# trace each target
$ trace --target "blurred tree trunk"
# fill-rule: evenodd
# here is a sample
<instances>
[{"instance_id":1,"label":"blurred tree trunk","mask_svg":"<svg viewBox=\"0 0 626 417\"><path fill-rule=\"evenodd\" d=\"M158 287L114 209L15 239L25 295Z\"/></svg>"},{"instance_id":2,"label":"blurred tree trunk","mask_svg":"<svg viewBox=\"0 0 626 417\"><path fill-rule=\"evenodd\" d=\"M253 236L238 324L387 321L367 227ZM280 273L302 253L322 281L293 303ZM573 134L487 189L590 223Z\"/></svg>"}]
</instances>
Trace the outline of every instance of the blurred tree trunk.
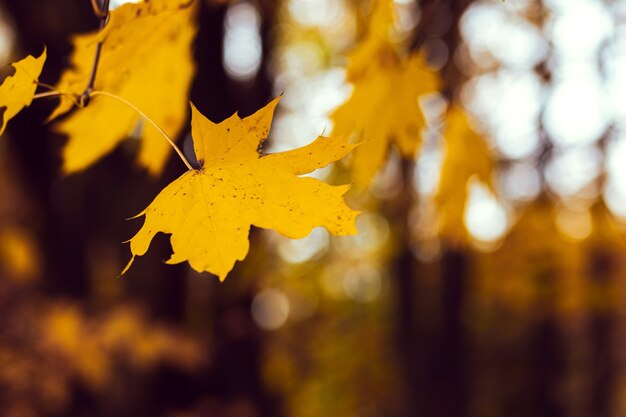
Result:
<instances>
[{"instance_id":1,"label":"blurred tree trunk","mask_svg":"<svg viewBox=\"0 0 626 417\"><path fill-rule=\"evenodd\" d=\"M414 257L411 248L412 244L408 217L414 202L412 186L412 173L414 166L412 162L404 160L401 163L401 171L400 178L402 183L394 197L394 201L388 206L393 209L386 216L394 220L392 233L398 252L392 262L394 296L395 316L395 327L398 356L397 364L403 391L402 395L404 408L400 411L402 416L410 417L420 415L422 395L420 394L419 351L418 347L419 339L418 330L416 324L416 282L418 278L416 273Z\"/></svg>"},{"instance_id":2,"label":"blurred tree trunk","mask_svg":"<svg viewBox=\"0 0 626 417\"><path fill-rule=\"evenodd\" d=\"M615 284L616 256L620 256L603 248L598 248L591 252L588 274L591 278L591 288L592 294L590 294L591 314L587 336L590 341L590 351L586 363L589 367L589 384L591 388L589 406L589 414L599 417L609 417L613 415L616 396L616 383L618 378L619 366L615 345L618 320L615 309L611 300L611 292L616 291ZM597 293L601 294L600 298L602 305L596 305L597 301L593 300L594 294L597 298Z\"/></svg>"}]
</instances>

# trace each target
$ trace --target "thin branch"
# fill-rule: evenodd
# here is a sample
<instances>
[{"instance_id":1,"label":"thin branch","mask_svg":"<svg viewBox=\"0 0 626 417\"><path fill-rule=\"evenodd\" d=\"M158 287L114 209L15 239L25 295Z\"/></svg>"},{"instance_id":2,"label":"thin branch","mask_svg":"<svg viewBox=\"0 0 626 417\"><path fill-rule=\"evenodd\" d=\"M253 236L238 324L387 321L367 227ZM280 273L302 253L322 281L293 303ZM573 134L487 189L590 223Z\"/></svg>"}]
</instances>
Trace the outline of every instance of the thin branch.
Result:
<instances>
[{"instance_id":1,"label":"thin branch","mask_svg":"<svg viewBox=\"0 0 626 417\"><path fill-rule=\"evenodd\" d=\"M97 18L101 20L105 20L108 16L108 4L101 7L98 2L98 0L91 0L91 5L94 13Z\"/></svg>"},{"instance_id":2,"label":"thin branch","mask_svg":"<svg viewBox=\"0 0 626 417\"><path fill-rule=\"evenodd\" d=\"M80 101L83 106L86 106L89 102L91 94L90 94L94 87L98 67L103 46L102 40L97 45L93 65L88 83L84 91L80 97ZM98 0L91 0L92 7L96 16L100 21L100 25L99 27L100 31L105 27L109 17L109 0L103 0L102 5L97 4Z\"/></svg>"},{"instance_id":3,"label":"thin branch","mask_svg":"<svg viewBox=\"0 0 626 417\"><path fill-rule=\"evenodd\" d=\"M45 88L49 90L55 91L56 90L54 86L52 86L52 85L37 81L36 84L40 87Z\"/></svg>"},{"instance_id":4,"label":"thin branch","mask_svg":"<svg viewBox=\"0 0 626 417\"><path fill-rule=\"evenodd\" d=\"M189 170L192 170L193 168L182 152L178 147L162 128L161 128L149 117L142 111L134 105L125 99L116 95L102 91L96 91L98 90L90 92L90 97L102 96L106 96L114 99L119 101L123 103L134 110L139 114L156 129L157 129L173 148Z\"/></svg>"},{"instance_id":5,"label":"thin branch","mask_svg":"<svg viewBox=\"0 0 626 417\"><path fill-rule=\"evenodd\" d=\"M56 97L63 96L63 93L61 93L57 91L49 91L45 92L36 94L33 96L33 100L39 99L47 97Z\"/></svg>"},{"instance_id":6,"label":"thin branch","mask_svg":"<svg viewBox=\"0 0 626 417\"><path fill-rule=\"evenodd\" d=\"M428 34L427 31L428 25L431 24L434 17L439 6L439 0L423 0L420 5L421 9L421 14L418 22L413 31L413 38L408 49L411 51L416 51L420 49Z\"/></svg>"},{"instance_id":7,"label":"thin branch","mask_svg":"<svg viewBox=\"0 0 626 417\"><path fill-rule=\"evenodd\" d=\"M50 97L63 97L67 98L72 101L75 106L81 108L79 107L83 107L80 104L73 95L53 90L54 91L49 91L36 94L33 96L33 100Z\"/></svg>"},{"instance_id":8,"label":"thin branch","mask_svg":"<svg viewBox=\"0 0 626 417\"><path fill-rule=\"evenodd\" d=\"M70 94L60 92L56 91L49 91L45 92L39 93L33 96L33 100L42 99L40 98L57 97L63 97L67 98L72 101L75 106L79 108L83 107L76 98L76 97Z\"/></svg>"},{"instance_id":9,"label":"thin branch","mask_svg":"<svg viewBox=\"0 0 626 417\"><path fill-rule=\"evenodd\" d=\"M33 100L47 97L63 97L68 99L73 102L76 107L80 108L84 107L79 103L75 94L66 93L57 91L55 87L49 84L44 83L36 81L37 86L50 90L42 93L35 94Z\"/></svg>"}]
</instances>

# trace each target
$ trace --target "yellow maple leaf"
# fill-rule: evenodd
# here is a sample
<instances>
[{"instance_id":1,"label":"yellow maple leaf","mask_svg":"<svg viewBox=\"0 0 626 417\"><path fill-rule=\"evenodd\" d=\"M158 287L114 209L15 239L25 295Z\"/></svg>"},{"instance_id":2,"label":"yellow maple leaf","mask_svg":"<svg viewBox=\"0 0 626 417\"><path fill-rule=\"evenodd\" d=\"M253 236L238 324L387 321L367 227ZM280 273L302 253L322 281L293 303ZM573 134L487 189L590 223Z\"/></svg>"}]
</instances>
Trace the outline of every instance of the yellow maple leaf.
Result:
<instances>
[{"instance_id":1,"label":"yellow maple leaf","mask_svg":"<svg viewBox=\"0 0 626 417\"><path fill-rule=\"evenodd\" d=\"M46 51L45 48L41 55L36 58L30 55L23 59L15 63L11 64L15 72L11 75L5 78L4 82L0 85L0 136L4 131L8 121L20 112L24 107L28 107L31 103L35 94L39 77L46 59Z\"/></svg>"},{"instance_id":2,"label":"yellow maple leaf","mask_svg":"<svg viewBox=\"0 0 626 417\"><path fill-rule=\"evenodd\" d=\"M332 115L334 134L360 134L365 141L354 153L352 159L352 170L358 187L366 187L384 162L391 144L395 144L403 157L413 158L420 142L420 131L424 124L424 118L418 103L419 96L437 91L439 83L436 73L429 69L422 54L416 53L404 58L397 53L393 42L388 39L389 28L393 21L389 2L379 2L371 16L369 33L351 54L346 79L355 86L352 94L346 102L334 111Z\"/></svg>"},{"instance_id":3,"label":"yellow maple leaf","mask_svg":"<svg viewBox=\"0 0 626 417\"><path fill-rule=\"evenodd\" d=\"M445 137L445 148L440 180L436 201L440 215L439 223L440 233L445 239L453 244L464 244L468 236L463 220L468 198L468 183L473 176L483 183L489 185L491 181L491 176L494 165L493 158L485 140L471 128L468 118L463 109L458 106L453 106L449 110L447 115Z\"/></svg>"},{"instance_id":4,"label":"yellow maple leaf","mask_svg":"<svg viewBox=\"0 0 626 417\"><path fill-rule=\"evenodd\" d=\"M172 137L176 137L184 124L187 113L187 95L194 71L191 43L196 31L193 20L194 10L193 0L154 0L133 4L126 4L112 11L107 26L100 32L76 36L73 41L74 51L71 59L72 65L63 74L56 87L59 92L80 96L88 85L98 42L102 42L102 51L97 70L94 88L111 93L123 98L137 106ZM70 138L63 151L63 169L65 173L77 172L89 166L111 151L133 131L139 121L139 117L134 111L123 104L108 98L97 97L85 108L72 114L57 125L57 130ZM154 175L160 172L171 150L167 143L152 126L144 125L138 159L138 163ZM49 118L53 119L69 111L74 104L69 98L61 98L61 102Z\"/></svg>"},{"instance_id":5,"label":"yellow maple leaf","mask_svg":"<svg viewBox=\"0 0 626 417\"><path fill-rule=\"evenodd\" d=\"M192 107L192 134L200 169L190 170L166 187L139 216L146 215L144 225L130 241L132 258L123 273L127 271L135 257L145 254L153 237L159 232L170 233L173 253L167 263L173 264L187 261L195 270L211 272L223 280L234 265L235 261L244 259L249 249L248 234L251 225L274 230L290 238L303 238L315 227L323 226L336 235L356 234L355 219L358 213L347 206L343 198L350 185L332 186L313 178L299 176L323 167L346 156L356 145L348 144L346 137L320 137L307 146L290 151L260 156L258 148L268 136L274 110L278 102L279 97L251 116L242 119L236 114L218 124L213 123Z\"/></svg>"}]
</instances>

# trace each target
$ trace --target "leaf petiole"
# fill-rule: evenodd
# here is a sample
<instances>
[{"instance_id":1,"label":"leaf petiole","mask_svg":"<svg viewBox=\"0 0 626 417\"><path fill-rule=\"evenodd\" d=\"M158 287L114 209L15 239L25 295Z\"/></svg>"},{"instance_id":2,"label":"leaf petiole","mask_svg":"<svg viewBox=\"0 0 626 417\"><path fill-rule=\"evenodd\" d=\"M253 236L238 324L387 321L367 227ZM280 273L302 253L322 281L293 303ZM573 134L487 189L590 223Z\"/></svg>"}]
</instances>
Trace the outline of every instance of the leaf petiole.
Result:
<instances>
[{"instance_id":1,"label":"leaf petiole","mask_svg":"<svg viewBox=\"0 0 626 417\"><path fill-rule=\"evenodd\" d=\"M192 170L193 168L182 152L178 147L162 128L158 126L155 122L142 111L130 102L123 98L113 94L102 91L96 91L98 90L90 92L90 97L103 96L109 97L121 102L136 111L140 115L156 129L157 129L173 148L189 170Z\"/></svg>"},{"instance_id":2,"label":"leaf petiole","mask_svg":"<svg viewBox=\"0 0 626 417\"><path fill-rule=\"evenodd\" d=\"M34 100L47 97L55 97L62 96L63 94L59 92L55 91L50 91L46 92L40 93L34 95L33 97L33 101Z\"/></svg>"},{"instance_id":3,"label":"leaf petiole","mask_svg":"<svg viewBox=\"0 0 626 417\"><path fill-rule=\"evenodd\" d=\"M64 97L70 99L74 104L75 106L80 108L82 107L73 95L65 93L60 92L55 90L51 90L53 91L49 91L36 94L33 96L33 100L35 100L48 97ZM46 87L45 85L39 84L40 85Z\"/></svg>"},{"instance_id":4,"label":"leaf petiole","mask_svg":"<svg viewBox=\"0 0 626 417\"><path fill-rule=\"evenodd\" d=\"M51 85L37 81L36 84L40 87L53 91L56 91L55 87Z\"/></svg>"}]
</instances>

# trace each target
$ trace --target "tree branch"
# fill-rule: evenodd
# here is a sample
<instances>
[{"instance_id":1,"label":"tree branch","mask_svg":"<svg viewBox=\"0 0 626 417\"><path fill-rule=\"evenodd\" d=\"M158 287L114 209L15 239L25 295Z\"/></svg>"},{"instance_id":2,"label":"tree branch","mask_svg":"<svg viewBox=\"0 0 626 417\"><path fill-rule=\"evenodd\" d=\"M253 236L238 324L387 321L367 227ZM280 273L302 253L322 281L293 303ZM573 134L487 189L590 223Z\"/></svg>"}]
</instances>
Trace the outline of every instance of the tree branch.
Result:
<instances>
[{"instance_id":1,"label":"tree branch","mask_svg":"<svg viewBox=\"0 0 626 417\"><path fill-rule=\"evenodd\" d=\"M409 49L412 52L420 49L427 36L427 26L432 23L432 20L439 5L439 0L423 0L420 5L421 9L421 12L419 20L413 31L413 35Z\"/></svg>"},{"instance_id":2,"label":"tree branch","mask_svg":"<svg viewBox=\"0 0 626 417\"><path fill-rule=\"evenodd\" d=\"M93 64L89 80L87 85L79 100L82 106L88 105L92 91L94 87L98 67L103 45L101 40L97 45ZM109 0L103 0L101 5L98 4L98 0L91 0L92 7L96 16L100 21L100 27L99 25L100 32L106 25L109 18Z\"/></svg>"}]
</instances>

